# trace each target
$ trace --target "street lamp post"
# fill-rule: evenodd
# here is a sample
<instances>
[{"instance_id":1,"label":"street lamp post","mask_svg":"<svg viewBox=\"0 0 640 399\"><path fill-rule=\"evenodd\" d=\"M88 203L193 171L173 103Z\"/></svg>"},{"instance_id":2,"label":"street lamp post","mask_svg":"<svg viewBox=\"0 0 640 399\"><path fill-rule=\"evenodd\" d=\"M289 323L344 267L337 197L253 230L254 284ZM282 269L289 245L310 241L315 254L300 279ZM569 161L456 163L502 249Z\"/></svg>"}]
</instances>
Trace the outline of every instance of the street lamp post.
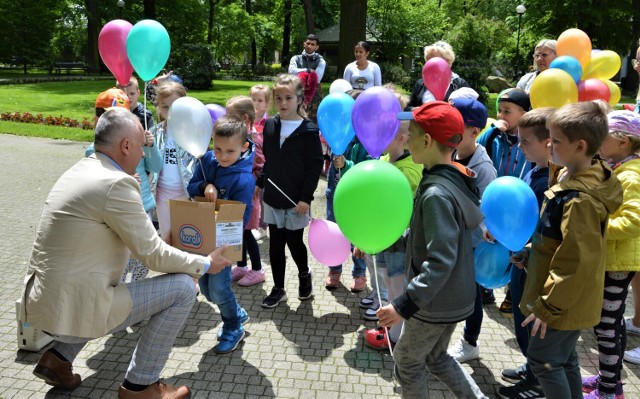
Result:
<instances>
[{"instance_id":1,"label":"street lamp post","mask_svg":"<svg viewBox=\"0 0 640 399\"><path fill-rule=\"evenodd\" d=\"M122 16L122 11L124 7L125 3L124 0L118 0L117 2L117 6L119 10L119 17L121 20Z\"/></svg>"},{"instance_id":2,"label":"street lamp post","mask_svg":"<svg viewBox=\"0 0 640 399\"><path fill-rule=\"evenodd\" d=\"M516 80L518 76L518 65L519 49L519 45L521 25L522 15L525 13L526 9L524 5L521 4L516 7L516 12L518 15L518 22L517 41L516 52L514 66L514 80Z\"/></svg>"}]
</instances>

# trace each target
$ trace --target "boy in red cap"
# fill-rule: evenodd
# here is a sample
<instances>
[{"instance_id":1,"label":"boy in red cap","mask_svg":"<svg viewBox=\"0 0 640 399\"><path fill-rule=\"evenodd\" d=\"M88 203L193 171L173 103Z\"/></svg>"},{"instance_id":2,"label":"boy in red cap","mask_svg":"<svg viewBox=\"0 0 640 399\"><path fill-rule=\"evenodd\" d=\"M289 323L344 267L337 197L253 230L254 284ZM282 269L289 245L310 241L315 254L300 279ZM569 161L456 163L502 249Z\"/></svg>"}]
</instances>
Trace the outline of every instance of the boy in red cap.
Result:
<instances>
[{"instance_id":1,"label":"boy in red cap","mask_svg":"<svg viewBox=\"0 0 640 399\"><path fill-rule=\"evenodd\" d=\"M409 283L405 292L377 312L380 326L389 327L405 319L402 333L395 347L395 373L402 387L402 397L428 398L427 370L447 386L459 398L486 398L465 369L446 352L457 323L467 318L473 312L475 296L472 233L482 220L473 171L452 160L452 152L462 139L464 121L459 111L450 104L436 101L427 103L409 112L398 113L398 119L410 121L408 147L414 162L423 164L427 170L418 186L406 249L405 273Z\"/></svg>"}]
</instances>

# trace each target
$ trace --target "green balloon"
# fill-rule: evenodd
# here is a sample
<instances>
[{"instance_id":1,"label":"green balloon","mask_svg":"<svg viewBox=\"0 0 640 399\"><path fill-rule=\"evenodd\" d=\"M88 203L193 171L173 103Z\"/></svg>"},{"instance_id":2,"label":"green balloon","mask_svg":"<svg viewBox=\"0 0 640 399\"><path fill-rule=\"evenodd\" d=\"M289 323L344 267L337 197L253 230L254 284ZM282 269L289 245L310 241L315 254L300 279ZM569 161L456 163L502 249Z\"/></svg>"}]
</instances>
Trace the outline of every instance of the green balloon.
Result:
<instances>
[{"instance_id":1,"label":"green balloon","mask_svg":"<svg viewBox=\"0 0 640 399\"><path fill-rule=\"evenodd\" d=\"M399 238L409 225L413 206L413 194L409 183L407 179L398 168L386 162L377 160L370 160L358 164L351 168L339 181L334 196L334 209L336 220L345 237L354 245L366 253L373 254L378 253L389 247Z\"/></svg>"}]
</instances>

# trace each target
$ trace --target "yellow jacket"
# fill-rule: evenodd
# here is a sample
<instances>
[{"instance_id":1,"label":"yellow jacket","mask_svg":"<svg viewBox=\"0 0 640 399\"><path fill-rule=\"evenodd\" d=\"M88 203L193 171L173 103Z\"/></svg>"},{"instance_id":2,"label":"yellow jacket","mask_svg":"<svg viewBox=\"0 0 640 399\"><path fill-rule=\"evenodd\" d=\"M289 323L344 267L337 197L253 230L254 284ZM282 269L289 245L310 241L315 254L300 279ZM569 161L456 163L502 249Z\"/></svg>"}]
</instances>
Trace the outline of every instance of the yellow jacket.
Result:
<instances>
[{"instance_id":1,"label":"yellow jacket","mask_svg":"<svg viewBox=\"0 0 640 399\"><path fill-rule=\"evenodd\" d=\"M614 173L621 183L623 188L623 203L610 217L607 233L606 262L606 271L640 271L640 159L636 159L624 163L614 170Z\"/></svg>"}]
</instances>

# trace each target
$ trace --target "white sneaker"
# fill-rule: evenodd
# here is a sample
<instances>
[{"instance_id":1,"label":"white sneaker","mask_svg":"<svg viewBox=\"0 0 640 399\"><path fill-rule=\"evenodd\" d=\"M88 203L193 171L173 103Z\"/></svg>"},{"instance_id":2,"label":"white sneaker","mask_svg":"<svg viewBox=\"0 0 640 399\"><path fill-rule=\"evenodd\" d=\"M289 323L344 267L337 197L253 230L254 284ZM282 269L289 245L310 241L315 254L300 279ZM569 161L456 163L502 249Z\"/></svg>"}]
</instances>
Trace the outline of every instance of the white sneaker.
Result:
<instances>
[{"instance_id":1,"label":"white sneaker","mask_svg":"<svg viewBox=\"0 0 640 399\"><path fill-rule=\"evenodd\" d=\"M629 334L640 335L640 327L636 327L633 323L632 319L630 318L626 318L625 321L626 332Z\"/></svg>"},{"instance_id":2,"label":"white sneaker","mask_svg":"<svg viewBox=\"0 0 640 399\"><path fill-rule=\"evenodd\" d=\"M450 356L451 356L460 363L479 358L479 345L475 346L475 347L469 344L461 337L457 343L453 347L449 348L448 352Z\"/></svg>"},{"instance_id":3,"label":"white sneaker","mask_svg":"<svg viewBox=\"0 0 640 399\"><path fill-rule=\"evenodd\" d=\"M630 363L636 364L640 364L640 347L634 349L626 351L625 352L624 356L624 360Z\"/></svg>"}]
</instances>

